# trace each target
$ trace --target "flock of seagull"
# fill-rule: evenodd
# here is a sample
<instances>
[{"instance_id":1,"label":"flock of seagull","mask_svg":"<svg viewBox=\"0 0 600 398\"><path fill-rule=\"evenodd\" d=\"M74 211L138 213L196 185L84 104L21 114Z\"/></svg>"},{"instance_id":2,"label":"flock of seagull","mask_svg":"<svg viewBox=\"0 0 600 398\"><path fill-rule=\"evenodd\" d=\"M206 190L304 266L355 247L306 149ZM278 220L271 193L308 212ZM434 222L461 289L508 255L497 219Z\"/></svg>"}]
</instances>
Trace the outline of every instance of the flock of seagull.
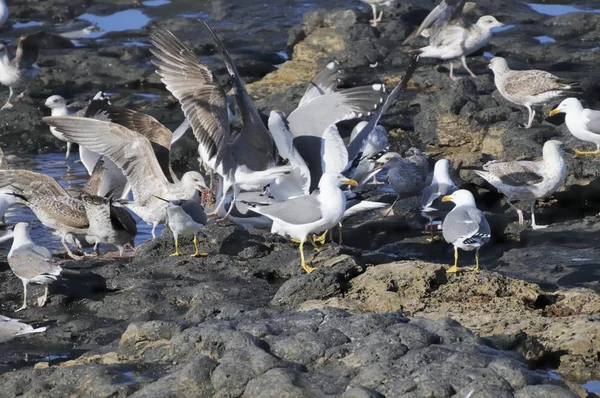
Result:
<instances>
[{"instance_id":1,"label":"flock of seagull","mask_svg":"<svg viewBox=\"0 0 600 398\"><path fill-rule=\"evenodd\" d=\"M194 235L195 257L209 255L199 251L198 240L205 225L218 217L246 227L264 228L298 242L302 268L308 273L316 270L305 261L303 245L324 243L327 231L340 226L344 218L363 211L384 208L390 204L368 200L368 193L380 184L382 174L399 199L421 195L421 213L430 220L430 231L435 220L442 220L442 235L454 248L454 264L447 272L457 272L458 250L475 250L475 267L462 269L479 270L479 248L491 239L490 227L470 191L459 189L450 177L450 162L446 159L437 160L430 180L427 155L414 147L403 154L389 152L388 134L378 121L404 89L417 67L419 58L430 57L452 62L458 58L471 76L465 57L486 45L495 27L503 26L492 16L484 16L471 25L463 15L476 6L463 0L443 0L407 39L407 43L419 36L429 37L429 46L410 51L414 56L401 82L388 95L381 84L339 89L340 68L337 62L330 62L311 80L296 109L288 115L273 109L265 125L225 47L209 26L204 23L222 55L233 87L233 96L228 95L209 68L170 31L154 23L148 33L156 70L168 91L178 100L186 120L173 132L147 114L113 106L101 91L82 110L71 110L65 99L54 94L45 101L52 115L43 119L53 136L67 143L67 159L73 142L79 145L79 155L90 177L79 196L72 196L50 176L31 171L11 169L0 151L0 217L14 204L24 204L33 211L41 223L58 235L70 258L84 258L70 248L83 249L86 244L94 245L94 254L99 255L99 243L118 247L121 256L132 245L138 229L130 211L152 226L153 239L157 224L166 224L174 234L175 256L180 256L179 236ZM476 173L513 201L531 201L532 227L537 229L534 213L535 201L551 195L564 184L566 168L559 140L544 143L542 161L492 161ZM526 107L530 114L525 128L530 128L536 115L533 106L578 93L578 83L566 81L540 70L510 71L506 60L496 57L490 63L498 90L509 101ZM37 304L45 305L49 284L60 276L62 270L49 251L31 240L28 223L19 222L3 240L14 238L7 258L11 269L24 285L24 301L18 311L27 308L27 284L44 284L45 290ZM35 76L38 51L51 43L69 46L52 34L40 33L19 38L15 58L11 58L5 46L0 47L0 82L11 89L5 109L12 107L13 93L24 89ZM576 98L566 98L551 114L565 112L568 129L578 138L597 144L597 151L579 154L600 153L600 112L584 109ZM179 178L171 169L170 148L190 127L197 141L200 165L210 177L208 185L200 172L188 171ZM348 142L343 141L336 123L361 118L367 119L357 124ZM375 8L384 1L362 0L373 5L373 26L382 21ZM10 326L24 334L39 330ZM0 317L0 330L10 322ZM521 226L524 222L522 211L517 209ZM450 77L458 80L450 66Z\"/></svg>"}]
</instances>

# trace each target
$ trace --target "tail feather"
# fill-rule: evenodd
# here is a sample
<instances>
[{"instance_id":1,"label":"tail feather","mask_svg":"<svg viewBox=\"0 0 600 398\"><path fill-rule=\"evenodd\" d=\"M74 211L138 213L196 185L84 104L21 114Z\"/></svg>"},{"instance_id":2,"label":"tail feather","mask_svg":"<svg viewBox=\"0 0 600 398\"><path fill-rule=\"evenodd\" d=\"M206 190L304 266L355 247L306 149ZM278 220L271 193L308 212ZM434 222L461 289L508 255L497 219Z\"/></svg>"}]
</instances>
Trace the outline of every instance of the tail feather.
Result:
<instances>
[{"instance_id":1,"label":"tail feather","mask_svg":"<svg viewBox=\"0 0 600 398\"><path fill-rule=\"evenodd\" d=\"M47 329L47 327L42 327L34 329L23 331L18 334L19 335L20 335L45 332Z\"/></svg>"}]
</instances>

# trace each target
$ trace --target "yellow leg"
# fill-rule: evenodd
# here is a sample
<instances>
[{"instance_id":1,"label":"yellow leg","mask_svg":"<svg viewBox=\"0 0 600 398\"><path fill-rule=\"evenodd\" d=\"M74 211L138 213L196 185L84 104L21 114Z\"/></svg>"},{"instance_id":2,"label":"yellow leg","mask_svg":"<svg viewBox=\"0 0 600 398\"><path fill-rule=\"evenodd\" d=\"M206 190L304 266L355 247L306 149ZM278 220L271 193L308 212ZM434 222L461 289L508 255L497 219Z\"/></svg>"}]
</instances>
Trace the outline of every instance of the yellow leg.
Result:
<instances>
[{"instance_id":1,"label":"yellow leg","mask_svg":"<svg viewBox=\"0 0 600 398\"><path fill-rule=\"evenodd\" d=\"M301 242L301 240L297 238L291 238L291 242L298 244L302 243Z\"/></svg>"},{"instance_id":2,"label":"yellow leg","mask_svg":"<svg viewBox=\"0 0 600 398\"><path fill-rule=\"evenodd\" d=\"M574 149L575 156L576 155L593 155L600 154L600 149L598 149L594 151L583 151L576 149Z\"/></svg>"},{"instance_id":3,"label":"yellow leg","mask_svg":"<svg viewBox=\"0 0 600 398\"><path fill-rule=\"evenodd\" d=\"M479 248L476 249L475 258L475 263L476 261L475 267L471 270L474 272L479 272Z\"/></svg>"},{"instance_id":4,"label":"yellow leg","mask_svg":"<svg viewBox=\"0 0 600 398\"><path fill-rule=\"evenodd\" d=\"M199 252L197 235L194 235L194 240L193 240L195 248L195 253L190 256L192 257L203 257L208 256L208 253L204 252Z\"/></svg>"},{"instance_id":5,"label":"yellow leg","mask_svg":"<svg viewBox=\"0 0 600 398\"><path fill-rule=\"evenodd\" d=\"M313 235L313 238L312 238L315 243L318 243L322 245L325 244L326 236L328 232L328 230L326 230L322 235L318 236Z\"/></svg>"},{"instance_id":6,"label":"yellow leg","mask_svg":"<svg viewBox=\"0 0 600 398\"><path fill-rule=\"evenodd\" d=\"M304 241L302 241L299 248L300 250L301 262L301 266L307 273L311 273L317 269L306 265L305 259L304 256L303 247Z\"/></svg>"},{"instance_id":7,"label":"yellow leg","mask_svg":"<svg viewBox=\"0 0 600 398\"><path fill-rule=\"evenodd\" d=\"M175 238L175 252L169 256L181 256L182 254L183 253L179 252L178 243L178 238Z\"/></svg>"},{"instance_id":8,"label":"yellow leg","mask_svg":"<svg viewBox=\"0 0 600 398\"><path fill-rule=\"evenodd\" d=\"M447 268L446 273L455 273L459 270L457 266L458 258L458 250L455 246L454 251L454 265L448 269Z\"/></svg>"}]
</instances>

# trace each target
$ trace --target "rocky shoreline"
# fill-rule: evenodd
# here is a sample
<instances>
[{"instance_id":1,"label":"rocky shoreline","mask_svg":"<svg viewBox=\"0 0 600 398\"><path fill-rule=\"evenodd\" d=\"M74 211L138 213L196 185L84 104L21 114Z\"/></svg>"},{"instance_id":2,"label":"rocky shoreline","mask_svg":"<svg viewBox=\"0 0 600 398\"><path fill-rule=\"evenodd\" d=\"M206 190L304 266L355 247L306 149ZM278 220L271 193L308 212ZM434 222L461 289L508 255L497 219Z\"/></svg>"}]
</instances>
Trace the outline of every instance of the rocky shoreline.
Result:
<instances>
[{"instance_id":1,"label":"rocky shoreline","mask_svg":"<svg viewBox=\"0 0 600 398\"><path fill-rule=\"evenodd\" d=\"M0 345L0 396L78 396L361 397L464 397L474 390L473 397L593 397L578 384L600 379L600 277L598 180L600 168L595 157L574 157L567 148L568 182L540 208L539 220L552 226L542 231L519 230L514 213L472 171L488 160L483 154L506 159L540 156L543 142L554 136L570 148L581 146L557 117L544 120L554 104L544 107L531 131L519 128L526 114L506 102L494 88L493 77L486 69L486 54L468 59L478 78L452 82L441 64L424 61L409 83L409 88L381 121L390 130L393 150L415 146L452 161L455 179L479 192L478 202L492 224L493 242L482 249L481 263L487 271L446 276L444 269L453 257L449 245L426 243L412 200L402 201L386 219L375 213L348 222L344 230L344 245L329 244L312 258L319 271L302 275L294 245L263 231L216 226L207 227L208 240L200 245L208 258L169 257L172 241L167 231L158 240L142 244L136 258L97 258L63 264L70 272L50 288L51 298L45 308L30 307L23 315L26 321L49 326L48 332ZM434 2L401 2L386 13L385 22L373 30L366 10L339 8L341 0L328 9L317 9L290 17L287 7L277 4L272 15L256 9L257 22L232 24L243 13L235 5L209 9L214 25L250 83L248 88L263 113L277 108L289 113L301 96L306 83L323 64L336 58L345 69L343 85L398 82L410 58L399 44ZM183 115L152 69L149 47L130 42L146 43L144 30L111 32L100 40L84 40L76 50L42 53L39 74L28 97L0 116L2 148L14 157L61 149L41 121L43 100L51 94L61 94L73 101L85 101L100 89L115 93L114 103L151 114L171 128L179 124ZM485 51L508 58L515 68L538 68L581 81L589 107L596 107L600 98L598 13L575 13L553 17L535 11L523 3L508 1L480 1L474 15L491 14L513 27L495 35ZM223 76L224 70L208 37L193 18L177 17L185 5L174 3L145 11L180 37ZM84 12L110 13L140 6L131 1L112 1L91 7L50 1L41 3L17 2L11 9L12 16L49 22L67 20ZM23 288L0 255L0 314L13 316ZM197 167L194 139L191 135L173 149L178 170ZM539 44L539 36L554 38L556 43ZM22 33L5 30L0 33L13 38ZM183 240L185 253L191 253L191 242ZM548 370L554 370L564 378L558 381ZM459 263L470 264L468 253ZM289 61L280 52L287 46Z\"/></svg>"}]
</instances>

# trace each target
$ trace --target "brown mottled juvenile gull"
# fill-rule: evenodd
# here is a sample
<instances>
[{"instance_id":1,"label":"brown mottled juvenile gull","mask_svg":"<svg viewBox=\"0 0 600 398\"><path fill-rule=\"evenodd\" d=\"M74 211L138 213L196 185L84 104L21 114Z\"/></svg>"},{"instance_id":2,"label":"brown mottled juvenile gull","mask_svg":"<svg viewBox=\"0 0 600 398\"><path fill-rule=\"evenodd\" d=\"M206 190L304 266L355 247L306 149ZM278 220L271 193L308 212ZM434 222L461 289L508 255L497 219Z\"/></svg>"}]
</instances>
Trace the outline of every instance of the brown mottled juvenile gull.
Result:
<instances>
[{"instance_id":1,"label":"brown mottled juvenile gull","mask_svg":"<svg viewBox=\"0 0 600 398\"><path fill-rule=\"evenodd\" d=\"M12 319L5 316L0 315L0 343L6 342L14 338L22 335L29 334L38 333L46 331L46 327L35 328L17 319Z\"/></svg>"},{"instance_id":2,"label":"brown mottled juvenile gull","mask_svg":"<svg viewBox=\"0 0 600 398\"><path fill-rule=\"evenodd\" d=\"M20 37L14 58L10 57L8 49L6 45L0 43L0 83L9 87L10 92L6 104L0 109L9 109L13 107L11 101L15 90L24 90L15 98L18 100L24 96L27 91L29 83L34 79L40 69L36 64L40 48L49 47L56 47L69 48L74 47L72 42L60 36L45 32L38 32L30 35Z\"/></svg>"},{"instance_id":3,"label":"brown mottled juvenile gull","mask_svg":"<svg viewBox=\"0 0 600 398\"><path fill-rule=\"evenodd\" d=\"M505 59L501 57L493 57L488 67L494 72L494 80L497 88L504 98L515 104L525 106L529 113L527 124L523 127L531 128L535 115L535 110L531 107L536 105L545 104L553 100L578 92L578 84L573 82L569 82L554 75L548 72L540 70L533 70L519 71L510 69Z\"/></svg>"},{"instance_id":4,"label":"brown mottled juvenile gull","mask_svg":"<svg viewBox=\"0 0 600 398\"><path fill-rule=\"evenodd\" d=\"M44 174L26 170L0 170L0 187L11 186L13 195L19 199L32 210L41 223L55 232L59 237L69 256L75 259L79 259L66 244L67 235L87 235L88 221L83 205L79 199L73 197L53 178Z\"/></svg>"},{"instance_id":5,"label":"brown mottled juvenile gull","mask_svg":"<svg viewBox=\"0 0 600 398\"><path fill-rule=\"evenodd\" d=\"M584 108L580 101L576 98L570 97L562 101L557 108L550 112L550 117L560 113L566 113L565 122L572 135L583 141L594 143L597 149L593 151L583 151L578 149L574 149L575 155L594 155L600 153L600 111Z\"/></svg>"},{"instance_id":6,"label":"brown mottled juvenile gull","mask_svg":"<svg viewBox=\"0 0 600 398\"><path fill-rule=\"evenodd\" d=\"M442 0L427 16L423 21L420 26L413 31L405 40L402 44L406 44L420 35L426 37L430 37L432 31L450 21L462 21L462 15L468 12L476 7L476 4L471 2L467 2L463 0Z\"/></svg>"},{"instance_id":7,"label":"brown mottled juvenile gull","mask_svg":"<svg viewBox=\"0 0 600 398\"><path fill-rule=\"evenodd\" d=\"M540 229L548 226L536 225L534 212L536 200L545 198L551 195L563 185L566 177L566 164L562 154L562 142L555 140L548 140L543 147L543 159L539 161L521 161L505 162L495 161L489 162L483 166L485 171L476 171L476 173L487 181L505 195L509 200L531 201L532 229ZM523 226L523 213L509 202L510 207L515 208L519 215L519 224Z\"/></svg>"},{"instance_id":8,"label":"brown mottled juvenile gull","mask_svg":"<svg viewBox=\"0 0 600 398\"><path fill-rule=\"evenodd\" d=\"M451 243L454 247L454 265L445 271L448 273L454 273L459 270L457 266L458 260L458 249L469 251L476 250L475 258L476 262L473 271L479 272L479 250L482 245L488 242L491 236L491 230L483 212L477 209L474 197L469 191L462 189L456 191L450 195L445 196L441 199L445 202L450 201L456 203L454 209L450 211L443 221L443 235L446 242Z\"/></svg>"},{"instance_id":9,"label":"brown mottled juvenile gull","mask_svg":"<svg viewBox=\"0 0 600 398\"><path fill-rule=\"evenodd\" d=\"M137 234L137 226L136 222L129 212L123 207L114 206L111 199L99 196L83 193L80 197L85 209L87 217L89 221L89 234L96 238L94 252L99 255L98 244L101 243L117 246L120 256L123 257L125 247L129 245L133 247L135 237Z\"/></svg>"},{"instance_id":10,"label":"brown mottled juvenile gull","mask_svg":"<svg viewBox=\"0 0 600 398\"><path fill-rule=\"evenodd\" d=\"M200 173L193 171L186 172L178 182L170 183L162 170L149 140L142 135L123 126L113 123L93 119L76 117L46 117L42 119L48 124L57 128L65 137L90 150L106 157L114 163L122 170L131 186L133 194L133 203L126 204L130 209L146 222L153 225L151 237L155 238L155 228L160 223L164 223L167 216L166 203L155 197L159 196L168 199L191 199L197 195L197 190L207 189L204 179Z\"/></svg>"},{"instance_id":11,"label":"brown mottled juvenile gull","mask_svg":"<svg viewBox=\"0 0 600 398\"><path fill-rule=\"evenodd\" d=\"M15 226L13 242L12 246L7 257L9 265L14 274L23 282L24 294L23 304L16 312L27 308L27 288L28 284L39 284L45 287L44 295L38 299L38 306L44 306L47 300L48 292L48 285L57 279L62 272L62 268L53 262L51 253L47 248L35 244L31 239L29 233L29 224L21 222Z\"/></svg>"},{"instance_id":12,"label":"brown mottled juvenile gull","mask_svg":"<svg viewBox=\"0 0 600 398\"><path fill-rule=\"evenodd\" d=\"M475 24L471 25L466 25L461 21L450 21L432 30L428 46L416 50L412 50L408 53L418 54L419 57L430 58L435 58L443 60L450 60L450 79L457 80L460 78L455 77L453 71L453 60L459 58L463 66L473 79L477 76L468 68L466 61L466 56L477 51L487 44L492 36L492 29L496 27L501 27L505 25L497 21L495 17L486 15L479 18Z\"/></svg>"}]
</instances>

